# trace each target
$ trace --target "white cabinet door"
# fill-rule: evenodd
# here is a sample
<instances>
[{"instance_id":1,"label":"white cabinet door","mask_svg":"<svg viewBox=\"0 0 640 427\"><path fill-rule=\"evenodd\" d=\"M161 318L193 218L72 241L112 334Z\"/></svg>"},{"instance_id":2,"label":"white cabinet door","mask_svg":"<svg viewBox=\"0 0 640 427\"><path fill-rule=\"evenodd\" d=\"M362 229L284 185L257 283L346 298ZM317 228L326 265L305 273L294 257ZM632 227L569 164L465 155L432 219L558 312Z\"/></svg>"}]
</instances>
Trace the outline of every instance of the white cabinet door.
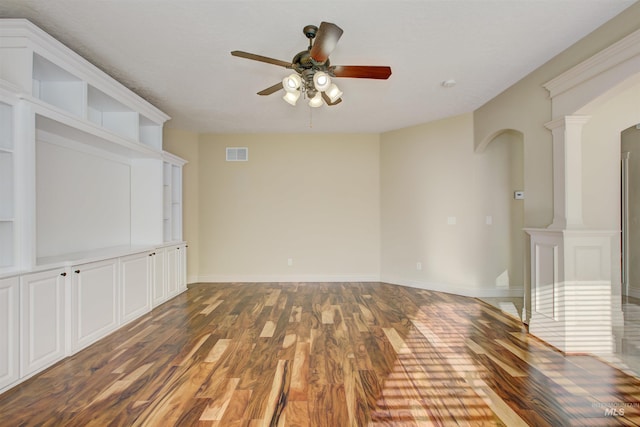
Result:
<instances>
[{"instance_id":1,"label":"white cabinet door","mask_svg":"<svg viewBox=\"0 0 640 427\"><path fill-rule=\"evenodd\" d=\"M17 277L0 280L0 393L6 387L19 379L19 338L18 333L19 329L19 281Z\"/></svg>"},{"instance_id":2,"label":"white cabinet door","mask_svg":"<svg viewBox=\"0 0 640 427\"><path fill-rule=\"evenodd\" d=\"M120 263L121 279L120 283L121 307L121 324L127 323L136 318L149 311L151 306L150 301L149 260L149 253L145 252L121 258Z\"/></svg>"},{"instance_id":3,"label":"white cabinet door","mask_svg":"<svg viewBox=\"0 0 640 427\"><path fill-rule=\"evenodd\" d=\"M74 352L79 350L96 341L115 329L119 325L118 312L118 259L111 259L98 262L84 264L73 267L72 278L72 318L71 322L72 340L72 348Z\"/></svg>"},{"instance_id":4,"label":"white cabinet door","mask_svg":"<svg viewBox=\"0 0 640 427\"><path fill-rule=\"evenodd\" d=\"M21 294L21 344L20 348L21 358L21 375L25 376L51 365L65 356L65 278L67 274L63 269L56 269L22 276L20 280Z\"/></svg>"},{"instance_id":5,"label":"white cabinet door","mask_svg":"<svg viewBox=\"0 0 640 427\"><path fill-rule=\"evenodd\" d=\"M167 297L171 297L176 295L179 291L180 272L179 267L179 250L174 246L166 248L166 266L165 273L166 271L167 289Z\"/></svg>"},{"instance_id":6,"label":"white cabinet door","mask_svg":"<svg viewBox=\"0 0 640 427\"><path fill-rule=\"evenodd\" d=\"M156 307L166 301L167 295L167 289L166 287L167 281L165 277L165 263L166 251L163 249L156 249L150 258L151 262L150 267L152 287L152 307Z\"/></svg>"}]
</instances>

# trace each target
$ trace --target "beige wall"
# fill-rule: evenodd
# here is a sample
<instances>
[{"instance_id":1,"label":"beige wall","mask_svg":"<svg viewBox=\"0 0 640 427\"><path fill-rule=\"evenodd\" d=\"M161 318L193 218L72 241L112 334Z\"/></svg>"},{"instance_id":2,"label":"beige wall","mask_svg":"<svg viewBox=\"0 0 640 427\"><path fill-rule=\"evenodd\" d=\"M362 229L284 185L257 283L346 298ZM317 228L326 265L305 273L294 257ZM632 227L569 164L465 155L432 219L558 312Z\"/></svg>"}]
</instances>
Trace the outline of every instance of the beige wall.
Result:
<instances>
[{"instance_id":1,"label":"beige wall","mask_svg":"<svg viewBox=\"0 0 640 427\"><path fill-rule=\"evenodd\" d=\"M543 126L552 119L551 102L543 84L638 28L640 4L635 5L472 113L379 135L200 135L167 129L164 148L190 161L185 170L185 236L190 246L189 276L201 280L303 280L378 279L476 295L520 290L528 275L528 246L521 227L545 227L552 222L553 209L551 133ZM612 228L620 201L610 185L616 179L619 138L606 123L609 113L593 108L594 119L585 126L586 141L595 141L583 151L595 169L585 173L585 219L590 226ZM225 146L249 146L249 163L224 163ZM514 190L525 190L525 201L512 200ZM456 225L446 224L450 217L455 217ZM492 225L486 224L487 215L492 217Z\"/></svg>"},{"instance_id":2,"label":"beige wall","mask_svg":"<svg viewBox=\"0 0 640 427\"><path fill-rule=\"evenodd\" d=\"M640 185L634 184L640 182L640 131L633 126L622 133L622 152L630 153L629 162L629 170L628 177L631 184L629 187L629 237L630 244L629 251L629 269L628 274L629 290L629 294L633 296L640 296Z\"/></svg>"},{"instance_id":3,"label":"beige wall","mask_svg":"<svg viewBox=\"0 0 640 427\"><path fill-rule=\"evenodd\" d=\"M606 100L588 111L591 117L583 129L583 205L585 226L592 228L617 231L621 229L620 167L621 151L636 151L633 142L637 137L634 125L640 122L640 106L637 101L640 97L640 83L633 86L626 86L624 91L620 92L615 88L610 91L616 94L610 97L604 96ZM630 229L631 255L630 265L632 274L629 293L634 296L640 295L640 285L637 281L637 262L636 253L640 244L640 236L632 222ZM635 197L638 191L637 171L633 170L638 160L632 156L630 162L632 173L630 182L632 215L637 215L640 200ZM618 285L621 281L620 260L621 255L619 241L613 247L614 295L620 295L621 289Z\"/></svg>"},{"instance_id":4,"label":"beige wall","mask_svg":"<svg viewBox=\"0 0 640 427\"><path fill-rule=\"evenodd\" d=\"M497 288L503 296L510 287L517 293L522 294L523 271L522 201L513 201L513 191L522 189L522 138L507 133L478 154L474 149L472 113L435 122L383 134L381 138L381 261L382 279L386 281L470 295L497 295ZM516 236L511 238L515 220Z\"/></svg>"},{"instance_id":5,"label":"beige wall","mask_svg":"<svg viewBox=\"0 0 640 427\"><path fill-rule=\"evenodd\" d=\"M214 135L201 135L199 148L200 254L199 274L202 281L369 280L375 280L379 274L379 136L371 134L347 135L308 134L304 135ZM249 162L225 162L225 150L227 146L249 147ZM287 265L290 257L294 265Z\"/></svg>"},{"instance_id":6,"label":"beige wall","mask_svg":"<svg viewBox=\"0 0 640 427\"><path fill-rule=\"evenodd\" d=\"M590 118L583 128L583 215L585 225L590 228L620 230L620 173L621 133L627 128L640 122L640 84L625 90L589 111Z\"/></svg>"},{"instance_id":7,"label":"beige wall","mask_svg":"<svg viewBox=\"0 0 640 427\"><path fill-rule=\"evenodd\" d=\"M553 118L548 90L544 89L543 84L639 28L640 18L640 2L633 5L621 14L545 64L489 102L474 112L475 125L474 130L475 145L481 144L500 131L506 129L514 129L524 134L525 178L526 199L524 204L525 214L525 225L529 227L546 227L552 222L553 208L551 133L543 126Z\"/></svg>"},{"instance_id":8,"label":"beige wall","mask_svg":"<svg viewBox=\"0 0 640 427\"><path fill-rule=\"evenodd\" d=\"M199 181L199 146L198 141L199 135L195 133L164 127L163 144L163 149L188 161L183 170L183 238L188 244L188 279L189 283L195 282L199 273Z\"/></svg>"}]
</instances>

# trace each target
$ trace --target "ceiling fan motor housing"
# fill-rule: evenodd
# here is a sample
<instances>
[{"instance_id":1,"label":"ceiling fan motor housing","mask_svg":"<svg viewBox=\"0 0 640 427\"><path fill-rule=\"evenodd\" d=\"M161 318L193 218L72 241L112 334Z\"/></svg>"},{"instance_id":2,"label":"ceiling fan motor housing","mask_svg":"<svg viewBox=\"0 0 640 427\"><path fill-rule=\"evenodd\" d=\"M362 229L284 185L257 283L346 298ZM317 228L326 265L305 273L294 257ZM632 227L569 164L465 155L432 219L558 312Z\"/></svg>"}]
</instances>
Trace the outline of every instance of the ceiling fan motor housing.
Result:
<instances>
[{"instance_id":1,"label":"ceiling fan motor housing","mask_svg":"<svg viewBox=\"0 0 640 427\"><path fill-rule=\"evenodd\" d=\"M318 27L314 25L308 25L303 28L303 32L307 38L311 40L311 39L315 38L316 35L318 30Z\"/></svg>"}]
</instances>

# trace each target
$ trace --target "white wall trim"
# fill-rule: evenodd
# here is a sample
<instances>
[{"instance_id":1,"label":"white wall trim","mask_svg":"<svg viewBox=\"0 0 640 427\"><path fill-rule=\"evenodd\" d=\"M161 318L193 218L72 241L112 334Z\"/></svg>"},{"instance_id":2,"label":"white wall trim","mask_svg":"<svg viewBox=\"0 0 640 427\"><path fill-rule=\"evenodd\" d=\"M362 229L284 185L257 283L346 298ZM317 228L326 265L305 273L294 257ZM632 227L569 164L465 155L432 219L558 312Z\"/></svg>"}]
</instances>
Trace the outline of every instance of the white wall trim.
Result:
<instances>
[{"instance_id":1,"label":"white wall trim","mask_svg":"<svg viewBox=\"0 0 640 427\"><path fill-rule=\"evenodd\" d=\"M563 116L588 113L593 108L602 103L606 98L631 85L636 85L640 80L640 29L597 53L588 59L564 72L541 86L549 91L551 102L552 118L558 118Z\"/></svg>"},{"instance_id":2,"label":"white wall trim","mask_svg":"<svg viewBox=\"0 0 640 427\"><path fill-rule=\"evenodd\" d=\"M628 287L628 296L640 299L640 289Z\"/></svg>"},{"instance_id":3,"label":"white wall trim","mask_svg":"<svg viewBox=\"0 0 640 427\"><path fill-rule=\"evenodd\" d=\"M576 86L581 84L594 77L640 54L640 29L629 35L599 52L588 59L570 69L544 84L543 85L549 92L552 98Z\"/></svg>"},{"instance_id":4,"label":"white wall trim","mask_svg":"<svg viewBox=\"0 0 640 427\"><path fill-rule=\"evenodd\" d=\"M524 293L524 287L522 286L507 289L493 288L469 288L456 285L412 280L393 277L383 277L381 281L387 283L427 290L448 293L463 296L477 298L504 297L503 298L523 297Z\"/></svg>"},{"instance_id":5,"label":"white wall trim","mask_svg":"<svg viewBox=\"0 0 640 427\"><path fill-rule=\"evenodd\" d=\"M506 298L523 297L525 289L521 286L507 289L489 288L470 288L439 283L427 282L390 277L382 277L370 275L249 275L203 275L199 276L189 276L188 284L203 283L260 283L289 282L381 282L390 284L453 294L475 298L502 297Z\"/></svg>"},{"instance_id":6,"label":"white wall trim","mask_svg":"<svg viewBox=\"0 0 640 427\"><path fill-rule=\"evenodd\" d=\"M301 275L203 275L197 276L197 281L192 282L190 279L188 283L262 283L285 282L375 282L379 281L379 277L375 275L322 275L305 274Z\"/></svg>"}]
</instances>

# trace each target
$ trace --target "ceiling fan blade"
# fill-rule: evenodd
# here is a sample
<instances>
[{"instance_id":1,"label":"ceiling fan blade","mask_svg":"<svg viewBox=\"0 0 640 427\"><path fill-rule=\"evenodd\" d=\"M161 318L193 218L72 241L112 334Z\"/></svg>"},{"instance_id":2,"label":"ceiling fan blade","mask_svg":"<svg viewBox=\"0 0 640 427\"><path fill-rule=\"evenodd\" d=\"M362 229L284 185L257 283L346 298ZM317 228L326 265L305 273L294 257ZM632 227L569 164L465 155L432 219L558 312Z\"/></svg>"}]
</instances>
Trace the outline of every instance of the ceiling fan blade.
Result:
<instances>
[{"instance_id":1,"label":"ceiling fan blade","mask_svg":"<svg viewBox=\"0 0 640 427\"><path fill-rule=\"evenodd\" d=\"M322 22L318 30L312 47L310 51L310 55L313 60L319 63L324 63L335 48L339 39L343 33L343 29L332 23Z\"/></svg>"},{"instance_id":2,"label":"ceiling fan blade","mask_svg":"<svg viewBox=\"0 0 640 427\"><path fill-rule=\"evenodd\" d=\"M386 66L336 66L331 68L332 73L336 77L359 78L380 79L388 79L392 73L390 67Z\"/></svg>"},{"instance_id":3,"label":"ceiling fan blade","mask_svg":"<svg viewBox=\"0 0 640 427\"><path fill-rule=\"evenodd\" d=\"M246 52L240 51L232 51L231 54L233 56L254 60L271 64L281 66L287 68L292 68L291 62L284 61L263 56Z\"/></svg>"},{"instance_id":4,"label":"ceiling fan blade","mask_svg":"<svg viewBox=\"0 0 640 427\"><path fill-rule=\"evenodd\" d=\"M336 101L332 103L330 98L329 97L326 93L322 92L322 97L325 102L328 106L331 106L339 104L343 100L340 98L336 100Z\"/></svg>"},{"instance_id":5,"label":"ceiling fan blade","mask_svg":"<svg viewBox=\"0 0 640 427\"><path fill-rule=\"evenodd\" d=\"M272 94L276 92L281 89L283 89L282 82L280 82L276 84L257 93L259 95L263 96Z\"/></svg>"}]
</instances>

